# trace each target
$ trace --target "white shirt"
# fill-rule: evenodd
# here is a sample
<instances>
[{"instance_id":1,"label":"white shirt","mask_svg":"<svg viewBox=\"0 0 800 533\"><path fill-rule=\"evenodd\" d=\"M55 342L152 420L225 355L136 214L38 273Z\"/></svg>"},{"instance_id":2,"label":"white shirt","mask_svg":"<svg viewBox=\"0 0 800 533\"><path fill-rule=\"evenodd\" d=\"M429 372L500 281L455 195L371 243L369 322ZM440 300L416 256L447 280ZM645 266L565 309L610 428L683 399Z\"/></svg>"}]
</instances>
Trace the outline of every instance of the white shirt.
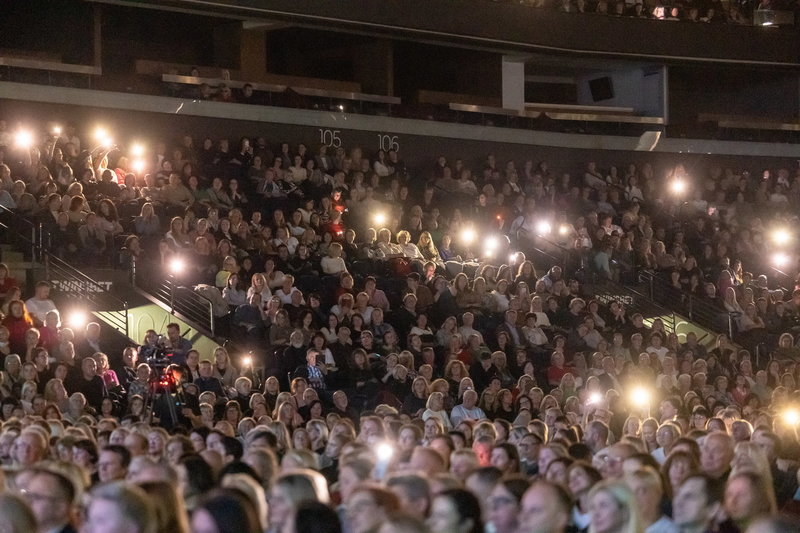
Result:
<instances>
[{"instance_id":1,"label":"white shirt","mask_svg":"<svg viewBox=\"0 0 800 533\"><path fill-rule=\"evenodd\" d=\"M548 339L546 335L539 326L533 328L526 326L525 325L522 329L524 335L529 344L533 346L539 346L547 343Z\"/></svg>"},{"instance_id":2,"label":"white shirt","mask_svg":"<svg viewBox=\"0 0 800 533\"><path fill-rule=\"evenodd\" d=\"M445 431L451 431L453 428L451 421L444 410L438 411L434 411L430 409L426 409L422 416L423 421L426 421L430 418L435 418L439 419L442 424Z\"/></svg>"},{"instance_id":3,"label":"white shirt","mask_svg":"<svg viewBox=\"0 0 800 533\"><path fill-rule=\"evenodd\" d=\"M292 303L291 295L295 292L300 292L296 287L291 287L288 293L284 292L283 288L276 290L275 294L281 301L284 305L288 305Z\"/></svg>"},{"instance_id":4,"label":"white shirt","mask_svg":"<svg viewBox=\"0 0 800 533\"><path fill-rule=\"evenodd\" d=\"M40 322L44 323L47 313L54 310L57 310L55 303L49 299L40 300L35 297L32 297L25 302L25 305L29 314L36 318Z\"/></svg>"},{"instance_id":5,"label":"white shirt","mask_svg":"<svg viewBox=\"0 0 800 533\"><path fill-rule=\"evenodd\" d=\"M651 452L651 454L656 461L660 464L662 464L665 462L666 458L665 452L663 447L659 447Z\"/></svg>"},{"instance_id":6,"label":"white shirt","mask_svg":"<svg viewBox=\"0 0 800 533\"><path fill-rule=\"evenodd\" d=\"M678 527L666 516L662 514L661 518L646 528L645 531L647 533L678 533Z\"/></svg>"},{"instance_id":7,"label":"white shirt","mask_svg":"<svg viewBox=\"0 0 800 533\"><path fill-rule=\"evenodd\" d=\"M464 408L463 403L455 406L451 412L450 419L453 427L456 427L463 419L480 420L487 418L485 412L477 406L471 409Z\"/></svg>"},{"instance_id":8,"label":"white shirt","mask_svg":"<svg viewBox=\"0 0 800 533\"><path fill-rule=\"evenodd\" d=\"M649 346L645 349L647 353L652 353L656 354L662 363L664 359L669 350L666 347L662 346L660 348L656 348L653 346Z\"/></svg>"},{"instance_id":9,"label":"white shirt","mask_svg":"<svg viewBox=\"0 0 800 533\"><path fill-rule=\"evenodd\" d=\"M294 254L299 242L295 237L289 236L285 243L279 239L273 239L273 244L276 248L282 244L286 245L290 255Z\"/></svg>"},{"instance_id":10,"label":"white shirt","mask_svg":"<svg viewBox=\"0 0 800 533\"><path fill-rule=\"evenodd\" d=\"M272 293L268 287L266 287L260 292L261 296L262 307L272 298ZM246 296L248 300L256 292L254 286L252 286L248 288Z\"/></svg>"},{"instance_id":11,"label":"white shirt","mask_svg":"<svg viewBox=\"0 0 800 533\"><path fill-rule=\"evenodd\" d=\"M340 257L332 257L326 256L321 259L321 265L322 269L325 274L338 274L347 270L344 260Z\"/></svg>"}]
</instances>

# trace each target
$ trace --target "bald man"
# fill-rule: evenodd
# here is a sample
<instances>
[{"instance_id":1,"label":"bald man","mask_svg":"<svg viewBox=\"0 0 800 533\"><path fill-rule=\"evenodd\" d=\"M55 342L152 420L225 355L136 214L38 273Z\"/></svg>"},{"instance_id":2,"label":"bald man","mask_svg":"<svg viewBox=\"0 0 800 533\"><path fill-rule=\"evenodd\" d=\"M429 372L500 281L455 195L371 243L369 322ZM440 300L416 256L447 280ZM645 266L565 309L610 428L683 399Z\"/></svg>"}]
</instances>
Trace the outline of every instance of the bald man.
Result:
<instances>
[{"instance_id":1,"label":"bald man","mask_svg":"<svg viewBox=\"0 0 800 533\"><path fill-rule=\"evenodd\" d=\"M700 459L702 471L714 480L726 481L730 474L731 466L734 456L734 440L727 434L719 431L711 433L705 437L701 446L701 454Z\"/></svg>"}]
</instances>

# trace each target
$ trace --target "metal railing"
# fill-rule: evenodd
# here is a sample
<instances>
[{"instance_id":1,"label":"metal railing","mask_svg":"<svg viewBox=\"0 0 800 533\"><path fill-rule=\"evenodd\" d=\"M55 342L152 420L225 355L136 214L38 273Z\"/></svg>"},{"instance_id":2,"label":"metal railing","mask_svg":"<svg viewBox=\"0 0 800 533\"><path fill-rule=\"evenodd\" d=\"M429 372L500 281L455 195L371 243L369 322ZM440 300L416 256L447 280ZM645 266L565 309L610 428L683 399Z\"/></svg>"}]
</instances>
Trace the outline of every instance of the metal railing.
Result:
<instances>
[{"instance_id":1,"label":"metal railing","mask_svg":"<svg viewBox=\"0 0 800 533\"><path fill-rule=\"evenodd\" d=\"M24 217L17 214L5 206L0 205L0 224L5 228L10 241L25 252L30 254L30 260L34 262L37 258L37 241L38 237L36 224Z\"/></svg>"},{"instance_id":2,"label":"metal railing","mask_svg":"<svg viewBox=\"0 0 800 533\"><path fill-rule=\"evenodd\" d=\"M166 280L155 282L151 280L152 276L142 275L134 259L131 270L131 281L133 285L153 296L172 314L178 316L206 334L215 335L216 329L216 318L213 304L210 300L195 292L194 287L182 285L174 275L168 274Z\"/></svg>"},{"instance_id":3,"label":"metal railing","mask_svg":"<svg viewBox=\"0 0 800 533\"><path fill-rule=\"evenodd\" d=\"M724 310L705 299L689 292L671 286L667 281L651 271L645 270L639 272L639 280L647 287L651 301L665 301L678 312L690 320L706 328L719 333L726 333L732 340L736 332L735 323L737 313Z\"/></svg>"},{"instance_id":4,"label":"metal railing","mask_svg":"<svg viewBox=\"0 0 800 533\"><path fill-rule=\"evenodd\" d=\"M94 279L53 254L49 250L49 234L42 226L16 213L4 206L0 206L0 227L4 227L8 242L20 248L24 254L28 254L31 262L41 262L44 266L46 279L52 283L54 290L66 296L70 302L70 307L77 307L100 316L113 328L129 337L128 310L128 302L111 295L107 285Z\"/></svg>"},{"instance_id":5,"label":"metal railing","mask_svg":"<svg viewBox=\"0 0 800 533\"><path fill-rule=\"evenodd\" d=\"M629 316L638 313L644 317L645 323L650 324L657 319L661 319L667 332L675 332L678 323L678 319L674 311L656 302L645 293L637 288L621 284L609 279L603 278L591 272L588 263L588 257L575 250L570 249L544 236L538 235L532 241L523 245L526 257L536 263L544 259L552 266L559 265L566 277L570 271L570 265L583 270L585 278L584 283L593 287L594 297L607 305L612 301L618 301L624 304Z\"/></svg>"},{"instance_id":6,"label":"metal railing","mask_svg":"<svg viewBox=\"0 0 800 533\"><path fill-rule=\"evenodd\" d=\"M111 326L129 338L128 303L112 295L105 284L97 281L46 250L39 249L45 267L46 279L52 283L55 290L69 297L71 305L79 306L101 316Z\"/></svg>"},{"instance_id":7,"label":"metal railing","mask_svg":"<svg viewBox=\"0 0 800 533\"><path fill-rule=\"evenodd\" d=\"M604 303L609 303L613 301L619 301L625 305L629 317L637 313L642 315L646 324L651 325L654 320L659 319L663 322L665 330L669 333L677 332L676 330L679 320L674 310L660 304L633 287L622 285L609 279L597 280L594 286L594 292L595 298Z\"/></svg>"}]
</instances>

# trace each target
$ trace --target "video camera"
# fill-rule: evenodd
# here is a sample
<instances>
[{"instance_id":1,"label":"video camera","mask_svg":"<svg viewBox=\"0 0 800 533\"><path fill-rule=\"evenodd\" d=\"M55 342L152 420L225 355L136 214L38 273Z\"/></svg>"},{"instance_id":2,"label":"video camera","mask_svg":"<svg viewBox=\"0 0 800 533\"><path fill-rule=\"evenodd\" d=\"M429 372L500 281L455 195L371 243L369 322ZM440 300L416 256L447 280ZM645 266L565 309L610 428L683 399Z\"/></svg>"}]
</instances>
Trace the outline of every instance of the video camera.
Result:
<instances>
[{"instance_id":1,"label":"video camera","mask_svg":"<svg viewBox=\"0 0 800 533\"><path fill-rule=\"evenodd\" d=\"M165 340L163 336L160 334L156 343L156 348L150 356L146 360L147 364L154 370L162 372L170 365L174 353L167 348Z\"/></svg>"}]
</instances>

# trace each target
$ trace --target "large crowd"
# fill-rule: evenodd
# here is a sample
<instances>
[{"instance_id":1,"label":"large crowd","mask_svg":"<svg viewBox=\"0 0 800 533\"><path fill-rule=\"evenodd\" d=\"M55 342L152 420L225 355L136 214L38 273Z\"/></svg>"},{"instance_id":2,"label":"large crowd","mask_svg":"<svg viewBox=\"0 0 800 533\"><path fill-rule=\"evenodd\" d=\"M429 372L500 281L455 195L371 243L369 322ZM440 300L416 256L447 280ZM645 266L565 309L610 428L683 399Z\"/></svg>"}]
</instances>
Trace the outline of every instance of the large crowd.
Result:
<instances>
[{"instance_id":1,"label":"large crowd","mask_svg":"<svg viewBox=\"0 0 800 533\"><path fill-rule=\"evenodd\" d=\"M555 9L567 13L590 14L658 20L747 25L753 24L755 11L777 11L798 12L798 3L793 0L763 0L757 1L749 0L727 1L715 0L693 1L627 0L612 1L606 0L520 0L520 3L534 7Z\"/></svg>"},{"instance_id":2,"label":"large crowd","mask_svg":"<svg viewBox=\"0 0 800 533\"><path fill-rule=\"evenodd\" d=\"M98 322L67 328L48 279L26 288L0 263L2 378L0 382L0 530L14 532L324 532L527 532L653 533L687 531L797 531L800 402L797 395L800 294L790 276L776 284L773 253L780 254L780 272L795 273L800 175L795 169L659 168L647 164L600 168L593 162L572 176L543 162L439 158L428 168L410 168L397 153L268 142L265 137L222 139L185 137L145 147L113 142L106 131L80 135L74 126L33 133L0 125L0 205L42 227L50 251L72 264L135 270L147 279L163 279L168 271L221 305L229 344L201 354L173 323L117 353ZM644 270L670 286L668 305L679 310L690 294L734 319L733 337L690 332L680 338L659 319L628 311L625 302L599 294L603 283L635 284Z\"/></svg>"}]
</instances>

